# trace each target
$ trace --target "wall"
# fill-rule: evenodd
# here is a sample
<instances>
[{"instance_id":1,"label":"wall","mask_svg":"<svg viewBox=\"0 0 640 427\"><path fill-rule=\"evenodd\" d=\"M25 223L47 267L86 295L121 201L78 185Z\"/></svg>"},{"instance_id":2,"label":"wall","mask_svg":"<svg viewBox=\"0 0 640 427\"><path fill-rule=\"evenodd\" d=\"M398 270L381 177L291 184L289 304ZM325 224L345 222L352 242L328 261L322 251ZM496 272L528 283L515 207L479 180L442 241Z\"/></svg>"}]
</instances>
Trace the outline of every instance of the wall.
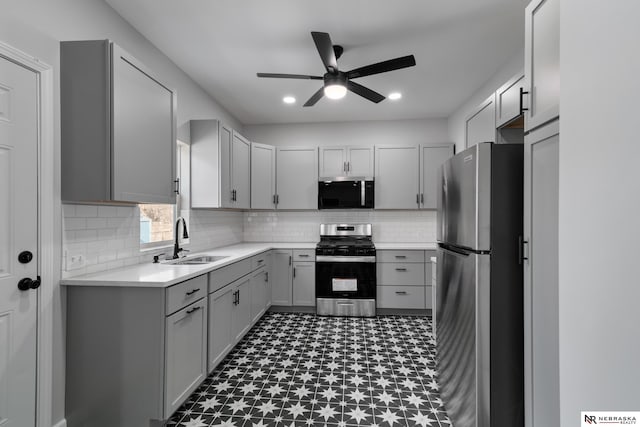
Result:
<instances>
[{"instance_id":1,"label":"wall","mask_svg":"<svg viewBox=\"0 0 640 427\"><path fill-rule=\"evenodd\" d=\"M203 92L200 87L101 0L58 0L54 1L34 0L10 0L4 2L0 19L0 40L31 55L54 67L54 83L55 171L55 200L60 201L60 163L59 60L59 40L99 39L109 38L119 44L156 73L158 77L177 90L178 118L178 136L189 141L188 130L185 126L188 120L198 118L220 118L234 126L240 127L240 123L215 101ZM54 313L53 408L53 419L55 423L64 417L64 303L64 296L58 286L58 281L61 274L59 267L56 272L53 308ZM56 208L55 221L57 225L55 246L62 248L62 224L61 207L58 201ZM72 230L87 239L91 229ZM78 226L80 217L68 217L65 223L72 219L73 227ZM56 266L61 266L61 255L54 260ZM130 220L129 215L121 217L124 222ZM110 255L102 260L110 259Z\"/></svg>"},{"instance_id":2,"label":"wall","mask_svg":"<svg viewBox=\"0 0 640 427\"><path fill-rule=\"evenodd\" d=\"M449 142L446 119L423 119L415 120L371 121L291 124L249 125L244 126L244 133L247 138L255 142L279 146L334 145L378 145L436 143Z\"/></svg>"},{"instance_id":3,"label":"wall","mask_svg":"<svg viewBox=\"0 0 640 427\"><path fill-rule=\"evenodd\" d=\"M560 160L559 273L561 426L566 427L579 425L580 410L640 410L640 341L638 337L640 290L638 275L640 191L640 147L637 128L640 63L638 52L640 4L634 0L603 2L599 0L561 0L561 55Z\"/></svg>"},{"instance_id":4,"label":"wall","mask_svg":"<svg viewBox=\"0 0 640 427\"><path fill-rule=\"evenodd\" d=\"M456 144L456 152L462 151L465 147L465 124L467 117L471 115L480 104L511 78L524 70L524 50L520 49L514 53L508 61L500 67L492 77L484 84L464 103L454 112L448 117L448 130L449 140Z\"/></svg>"},{"instance_id":5,"label":"wall","mask_svg":"<svg viewBox=\"0 0 640 427\"><path fill-rule=\"evenodd\" d=\"M290 211L278 212L247 212L244 216L244 241L282 242L312 242L319 241L319 223L372 223L374 242L436 242L436 211L430 211Z\"/></svg>"}]
</instances>

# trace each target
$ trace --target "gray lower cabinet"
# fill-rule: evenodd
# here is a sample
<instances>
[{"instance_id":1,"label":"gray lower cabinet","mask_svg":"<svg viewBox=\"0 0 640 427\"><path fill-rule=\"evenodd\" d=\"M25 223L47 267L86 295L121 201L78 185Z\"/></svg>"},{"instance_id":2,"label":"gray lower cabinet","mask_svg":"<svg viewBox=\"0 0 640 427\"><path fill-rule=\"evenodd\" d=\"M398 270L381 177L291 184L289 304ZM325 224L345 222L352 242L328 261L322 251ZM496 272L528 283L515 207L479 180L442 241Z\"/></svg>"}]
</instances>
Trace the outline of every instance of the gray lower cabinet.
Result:
<instances>
[{"instance_id":1,"label":"gray lower cabinet","mask_svg":"<svg viewBox=\"0 0 640 427\"><path fill-rule=\"evenodd\" d=\"M176 154L176 94L134 57L109 40L63 41L60 46L61 162L61 196L63 201L76 202L106 202L110 201L175 204Z\"/></svg>"},{"instance_id":2,"label":"gray lower cabinet","mask_svg":"<svg viewBox=\"0 0 640 427\"><path fill-rule=\"evenodd\" d=\"M207 376L207 302L205 298L201 299L166 318L166 351L165 411L168 416L175 411Z\"/></svg>"},{"instance_id":3,"label":"gray lower cabinet","mask_svg":"<svg viewBox=\"0 0 640 427\"><path fill-rule=\"evenodd\" d=\"M293 263L293 275L292 288L293 306L316 306L315 293L315 262L301 262L297 261Z\"/></svg>"},{"instance_id":4,"label":"gray lower cabinet","mask_svg":"<svg viewBox=\"0 0 640 427\"><path fill-rule=\"evenodd\" d=\"M255 324L264 314L269 305L271 290L269 283L269 270L267 266L264 266L253 272L252 271L250 284L251 294L251 323Z\"/></svg>"},{"instance_id":5,"label":"gray lower cabinet","mask_svg":"<svg viewBox=\"0 0 640 427\"><path fill-rule=\"evenodd\" d=\"M207 308L206 300L207 274L166 288L91 286L67 286L66 413L67 425L71 427L135 427L162 424L193 391L206 376Z\"/></svg>"},{"instance_id":6,"label":"gray lower cabinet","mask_svg":"<svg viewBox=\"0 0 640 427\"><path fill-rule=\"evenodd\" d=\"M235 289L229 286L227 286L209 295L208 299L209 311L208 361L208 372L212 371L231 349L235 343L232 334L231 322L235 296Z\"/></svg>"},{"instance_id":7,"label":"gray lower cabinet","mask_svg":"<svg viewBox=\"0 0 640 427\"><path fill-rule=\"evenodd\" d=\"M250 276L246 276L233 283L232 286L234 290L235 298L232 309L232 320L231 318L232 336L236 344L247 333L251 326L251 315Z\"/></svg>"},{"instance_id":8,"label":"gray lower cabinet","mask_svg":"<svg viewBox=\"0 0 640 427\"><path fill-rule=\"evenodd\" d=\"M377 307L388 309L428 309L427 303L430 296L431 287L427 298L425 251L419 250L378 250L377 255Z\"/></svg>"},{"instance_id":9,"label":"gray lower cabinet","mask_svg":"<svg viewBox=\"0 0 640 427\"><path fill-rule=\"evenodd\" d=\"M292 289L291 285L292 281L292 263L293 251L289 249L284 250L273 250L272 253L272 295L271 293L272 304L276 306L292 306Z\"/></svg>"}]
</instances>

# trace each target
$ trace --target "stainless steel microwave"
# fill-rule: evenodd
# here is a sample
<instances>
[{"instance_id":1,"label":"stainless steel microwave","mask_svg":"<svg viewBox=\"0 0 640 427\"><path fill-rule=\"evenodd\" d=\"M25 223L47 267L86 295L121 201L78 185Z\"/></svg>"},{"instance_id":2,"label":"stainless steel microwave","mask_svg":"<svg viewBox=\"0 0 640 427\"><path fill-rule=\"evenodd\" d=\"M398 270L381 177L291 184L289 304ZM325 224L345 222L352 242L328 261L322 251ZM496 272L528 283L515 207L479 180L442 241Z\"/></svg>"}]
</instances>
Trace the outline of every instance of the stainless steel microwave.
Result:
<instances>
[{"instance_id":1,"label":"stainless steel microwave","mask_svg":"<svg viewBox=\"0 0 640 427\"><path fill-rule=\"evenodd\" d=\"M318 186L318 209L374 209L374 182L372 179L342 178L337 179L320 179Z\"/></svg>"}]
</instances>

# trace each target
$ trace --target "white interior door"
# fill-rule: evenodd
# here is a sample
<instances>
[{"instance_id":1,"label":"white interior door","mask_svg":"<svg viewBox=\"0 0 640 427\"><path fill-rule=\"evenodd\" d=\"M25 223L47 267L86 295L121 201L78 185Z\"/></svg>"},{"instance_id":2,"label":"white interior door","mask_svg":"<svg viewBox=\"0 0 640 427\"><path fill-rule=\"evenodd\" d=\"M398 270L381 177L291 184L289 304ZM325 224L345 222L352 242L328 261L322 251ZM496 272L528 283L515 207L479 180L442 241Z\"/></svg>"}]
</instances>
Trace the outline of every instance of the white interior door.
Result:
<instances>
[{"instance_id":1,"label":"white interior door","mask_svg":"<svg viewBox=\"0 0 640 427\"><path fill-rule=\"evenodd\" d=\"M38 110L37 95L38 83L36 73L0 57L0 426L35 426L36 402L36 337L37 293L35 289L40 283L36 280L38 273L38 221L38 171L37 145L38 137ZM17 285L22 279L25 290L20 290Z\"/></svg>"}]
</instances>

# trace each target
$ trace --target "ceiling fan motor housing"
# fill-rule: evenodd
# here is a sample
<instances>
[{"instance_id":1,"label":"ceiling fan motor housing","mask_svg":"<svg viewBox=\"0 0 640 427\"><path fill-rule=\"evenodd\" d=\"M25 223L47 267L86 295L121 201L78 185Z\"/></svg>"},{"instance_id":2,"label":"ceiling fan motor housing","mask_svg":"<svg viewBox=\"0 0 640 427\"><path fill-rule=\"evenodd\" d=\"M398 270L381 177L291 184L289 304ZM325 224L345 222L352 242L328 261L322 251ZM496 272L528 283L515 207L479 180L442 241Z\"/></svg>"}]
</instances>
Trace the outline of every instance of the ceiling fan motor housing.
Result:
<instances>
[{"instance_id":1,"label":"ceiling fan motor housing","mask_svg":"<svg viewBox=\"0 0 640 427\"><path fill-rule=\"evenodd\" d=\"M346 73L339 71L335 73L326 73L323 78L324 80L324 86L339 85L346 86L348 79Z\"/></svg>"}]
</instances>

